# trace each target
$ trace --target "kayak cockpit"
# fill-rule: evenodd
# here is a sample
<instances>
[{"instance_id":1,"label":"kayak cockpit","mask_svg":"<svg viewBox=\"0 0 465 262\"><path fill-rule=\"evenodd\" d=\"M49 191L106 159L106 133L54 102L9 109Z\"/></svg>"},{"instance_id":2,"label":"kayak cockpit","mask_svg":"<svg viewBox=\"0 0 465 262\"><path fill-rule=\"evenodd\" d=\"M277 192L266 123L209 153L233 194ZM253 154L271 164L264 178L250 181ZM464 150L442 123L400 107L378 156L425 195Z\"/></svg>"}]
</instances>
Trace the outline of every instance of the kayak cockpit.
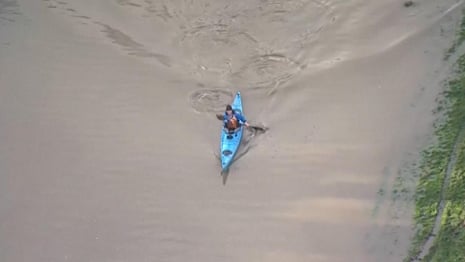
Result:
<instances>
[{"instance_id":1,"label":"kayak cockpit","mask_svg":"<svg viewBox=\"0 0 465 262\"><path fill-rule=\"evenodd\" d=\"M227 150L223 150L222 154L225 156L228 156L232 154L233 152L231 150L225 149Z\"/></svg>"}]
</instances>

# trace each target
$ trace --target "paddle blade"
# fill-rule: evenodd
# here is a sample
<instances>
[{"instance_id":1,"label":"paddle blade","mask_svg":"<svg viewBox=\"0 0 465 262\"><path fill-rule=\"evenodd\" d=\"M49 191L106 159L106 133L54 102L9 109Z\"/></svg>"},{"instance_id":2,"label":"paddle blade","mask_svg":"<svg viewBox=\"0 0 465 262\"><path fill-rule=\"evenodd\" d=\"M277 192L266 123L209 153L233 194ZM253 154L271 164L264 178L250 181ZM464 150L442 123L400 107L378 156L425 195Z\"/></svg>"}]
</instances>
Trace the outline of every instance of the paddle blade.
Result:
<instances>
[{"instance_id":1,"label":"paddle blade","mask_svg":"<svg viewBox=\"0 0 465 262\"><path fill-rule=\"evenodd\" d=\"M220 114L216 114L217 119L220 120L224 120L224 115Z\"/></svg>"},{"instance_id":2,"label":"paddle blade","mask_svg":"<svg viewBox=\"0 0 465 262\"><path fill-rule=\"evenodd\" d=\"M254 130L256 131L265 132L269 129L267 127L254 125L249 125L249 128Z\"/></svg>"}]
</instances>

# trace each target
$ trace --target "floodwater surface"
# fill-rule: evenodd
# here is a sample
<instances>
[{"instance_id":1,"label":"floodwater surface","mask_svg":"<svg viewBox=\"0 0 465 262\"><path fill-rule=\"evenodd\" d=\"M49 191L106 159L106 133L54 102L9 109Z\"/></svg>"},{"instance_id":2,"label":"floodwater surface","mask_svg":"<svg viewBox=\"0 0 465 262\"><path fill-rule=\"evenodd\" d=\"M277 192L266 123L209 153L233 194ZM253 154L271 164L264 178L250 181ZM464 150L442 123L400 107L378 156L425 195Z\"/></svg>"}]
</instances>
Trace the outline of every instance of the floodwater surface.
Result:
<instances>
[{"instance_id":1,"label":"floodwater surface","mask_svg":"<svg viewBox=\"0 0 465 262\"><path fill-rule=\"evenodd\" d=\"M0 261L99 261L217 261L388 262L401 261L407 250L411 224L408 210L393 218L388 196L380 197L380 192L390 193L390 185L407 157L416 153L430 132L436 95L440 92L440 81L444 71L444 51L450 45L463 2L452 0L423 0L406 9L401 1L271 0L214 1L164 0L0 0ZM244 154L232 165L226 181L220 175L218 156L221 123L216 118L237 91L242 92L245 115L251 123L268 127L267 133L248 133Z\"/></svg>"}]
</instances>

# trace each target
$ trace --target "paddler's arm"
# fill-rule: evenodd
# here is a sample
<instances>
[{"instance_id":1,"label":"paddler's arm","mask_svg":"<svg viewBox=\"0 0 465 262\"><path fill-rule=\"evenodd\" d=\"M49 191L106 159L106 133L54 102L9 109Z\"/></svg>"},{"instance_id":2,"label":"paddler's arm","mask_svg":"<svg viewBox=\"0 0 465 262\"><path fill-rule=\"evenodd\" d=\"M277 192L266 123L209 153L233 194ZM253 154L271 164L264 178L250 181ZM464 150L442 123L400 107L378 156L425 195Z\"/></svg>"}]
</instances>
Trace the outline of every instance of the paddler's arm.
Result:
<instances>
[{"instance_id":1,"label":"paddler's arm","mask_svg":"<svg viewBox=\"0 0 465 262\"><path fill-rule=\"evenodd\" d=\"M236 117L247 127L249 127L249 124L244 116L240 114L239 113Z\"/></svg>"}]
</instances>

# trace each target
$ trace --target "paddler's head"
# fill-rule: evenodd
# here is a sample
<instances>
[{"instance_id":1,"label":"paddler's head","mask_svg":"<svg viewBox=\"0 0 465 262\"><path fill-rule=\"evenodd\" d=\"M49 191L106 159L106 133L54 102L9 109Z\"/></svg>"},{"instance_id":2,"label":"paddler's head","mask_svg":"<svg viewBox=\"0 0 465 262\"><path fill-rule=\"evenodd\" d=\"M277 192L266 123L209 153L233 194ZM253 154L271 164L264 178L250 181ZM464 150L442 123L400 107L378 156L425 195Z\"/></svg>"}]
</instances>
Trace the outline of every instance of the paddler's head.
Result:
<instances>
[{"instance_id":1,"label":"paddler's head","mask_svg":"<svg viewBox=\"0 0 465 262\"><path fill-rule=\"evenodd\" d=\"M226 113L229 115L231 115L233 112L231 105L228 104L226 107Z\"/></svg>"}]
</instances>

